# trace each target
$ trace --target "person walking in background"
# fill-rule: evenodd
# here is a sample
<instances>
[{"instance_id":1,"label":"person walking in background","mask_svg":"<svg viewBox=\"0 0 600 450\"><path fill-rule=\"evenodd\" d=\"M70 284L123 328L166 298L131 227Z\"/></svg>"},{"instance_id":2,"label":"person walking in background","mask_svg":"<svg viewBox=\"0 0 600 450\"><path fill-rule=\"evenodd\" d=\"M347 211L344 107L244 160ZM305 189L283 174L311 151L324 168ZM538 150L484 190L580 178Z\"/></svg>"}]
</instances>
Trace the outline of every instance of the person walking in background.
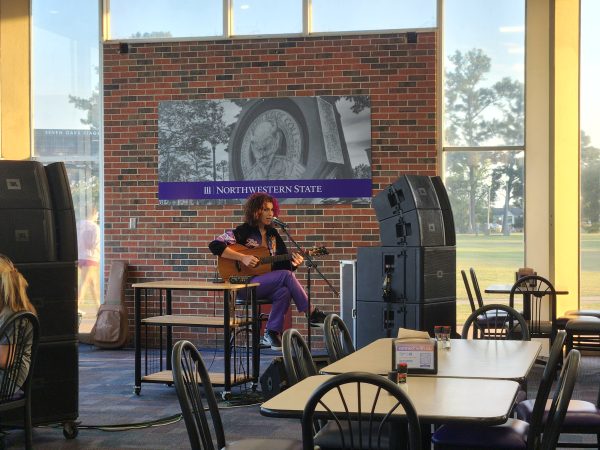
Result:
<instances>
[{"instance_id":1,"label":"person walking in background","mask_svg":"<svg viewBox=\"0 0 600 450\"><path fill-rule=\"evenodd\" d=\"M238 261L248 267L256 267L259 261L255 256L238 252L231 248L230 244L241 244L248 248L266 247L271 255L282 255L288 253L286 245L276 229L272 225L272 218L278 215L279 209L276 199L265 193L257 193L251 195L246 201L244 208L244 223L240 225L234 230L229 230L211 242L209 246L212 253L220 257ZM306 293L295 276L294 271L305 260L301 254L292 252L290 261L282 261L274 263L271 272L253 277L251 282L261 283L256 289L257 298L263 298L270 299L273 304L266 326L265 334L260 344L269 346L274 350L281 350L281 336L284 324L284 317L290 305L290 300L294 301L298 310L308 315L311 326L322 326L325 318L325 313L314 307L308 313L308 298ZM237 293L240 298L246 295L245 289Z\"/></svg>"},{"instance_id":2,"label":"person walking in background","mask_svg":"<svg viewBox=\"0 0 600 450\"><path fill-rule=\"evenodd\" d=\"M93 208L86 219L78 222L78 253L79 285L78 302L80 307L88 296L92 299L96 307L100 306L99 268L100 254L100 229L98 223L99 214L97 208Z\"/></svg>"},{"instance_id":3,"label":"person walking in background","mask_svg":"<svg viewBox=\"0 0 600 450\"><path fill-rule=\"evenodd\" d=\"M23 311L29 311L36 315L36 311L29 299L26 291L28 283L9 258L0 253L0 328L15 313ZM31 346L33 343L33 334L28 331L28 337L29 341L26 349L23 355L23 362L20 372L16 381L17 386L20 388L26 379L31 361ZM8 363L9 353L8 342L1 341L0 344L0 384L4 375L4 369Z\"/></svg>"}]
</instances>

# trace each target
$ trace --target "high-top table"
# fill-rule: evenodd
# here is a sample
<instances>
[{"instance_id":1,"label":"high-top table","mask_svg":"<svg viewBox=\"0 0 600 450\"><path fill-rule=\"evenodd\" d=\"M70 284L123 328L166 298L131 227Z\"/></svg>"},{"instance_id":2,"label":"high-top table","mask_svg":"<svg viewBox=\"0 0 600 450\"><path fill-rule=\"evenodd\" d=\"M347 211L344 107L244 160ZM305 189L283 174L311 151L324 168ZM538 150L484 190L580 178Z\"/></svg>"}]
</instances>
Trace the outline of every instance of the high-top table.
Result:
<instances>
[{"instance_id":1,"label":"high-top table","mask_svg":"<svg viewBox=\"0 0 600 450\"><path fill-rule=\"evenodd\" d=\"M232 386L252 381L254 390L258 383L260 358L258 317L255 291L259 283L237 284L187 280L163 280L133 284L135 301L134 309L135 331L135 379L134 392L139 395L142 382L169 384L173 382L171 367L172 327L223 328L224 354L224 373L210 373L211 383L224 386L223 397L227 396ZM224 298L223 316L172 315L172 291L198 291L221 292ZM241 328L251 329L252 351L252 375L242 374L231 373L232 333ZM160 354L158 368L150 367L146 358L146 374L142 376L141 345L143 324L147 328L152 326L166 329L166 349L162 348L162 331L150 333L150 337L156 340L157 334ZM237 319L232 313L235 307L235 292L248 288L251 314ZM146 314L142 317L142 304L147 305L152 292L158 293L158 309L148 313L150 308L145 307ZM249 370L249 359L245 365ZM249 352L246 347L246 360ZM163 365L163 349L165 351Z\"/></svg>"},{"instance_id":2,"label":"high-top table","mask_svg":"<svg viewBox=\"0 0 600 450\"><path fill-rule=\"evenodd\" d=\"M488 425L504 424L510 415L519 385L516 381L504 380L428 377L419 377L409 376L405 389L414 405L421 424L474 423ZM260 410L262 415L281 418L301 418L306 403L316 388L333 375L316 375L307 378L288 388L261 405ZM350 413L358 411L358 401L354 395L356 389L345 385L344 390L348 400L346 404L329 405L336 412L342 413L347 406ZM363 401L361 410L371 407L375 393L375 387L364 385L360 388ZM384 395L379 397L375 414L379 411L383 414L390 410L391 396ZM423 427L423 448L430 448L428 427ZM401 417L405 415L401 407L392 413ZM323 411L322 407L317 406L317 411Z\"/></svg>"},{"instance_id":3,"label":"high-top table","mask_svg":"<svg viewBox=\"0 0 600 450\"><path fill-rule=\"evenodd\" d=\"M482 340L451 339L451 346L450 350L438 349L438 371L437 375L429 374L414 374L408 375L411 379L415 377L442 377L494 379L501 379L523 381L527 376L541 349L541 344L536 341ZM392 338L381 338L341 359L321 369L321 373L334 374L356 371L361 371L385 375L392 369Z\"/></svg>"}]
</instances>

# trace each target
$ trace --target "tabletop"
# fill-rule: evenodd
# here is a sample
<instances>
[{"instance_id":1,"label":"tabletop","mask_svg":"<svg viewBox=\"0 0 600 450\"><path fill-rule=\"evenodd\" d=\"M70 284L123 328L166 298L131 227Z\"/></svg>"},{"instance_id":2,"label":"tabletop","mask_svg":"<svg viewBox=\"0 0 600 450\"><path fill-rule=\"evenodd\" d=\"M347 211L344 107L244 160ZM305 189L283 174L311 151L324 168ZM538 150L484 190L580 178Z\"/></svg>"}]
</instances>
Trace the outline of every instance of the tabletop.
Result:
<instances>
[{"instance_id":1,"label":"tabletop","mask_svg":"<svg viewBox=\"0 0 600 450\"><path fill-rule=\"evenodd\" d=\"M481 424L491 425L504 423L509 416L519 386L516 381L506 380L423 377L409 376L405 389L414 405L421 423L462 423L476 421ZM261 415L284 418L301 418L304 406L314 390L333 375L316 375L307 378L288 388L261 405L260 409ZM368 384L361 388L362 404L371 406L376 388ZM380 397L375 411L388 412L393 399L388 393ZM357 396L347 395L348 401L347 405L350 411L358 411L358 401ZM338 402L338 408L334 404L330 405L335 411L344 412L344 406ZM357 390L352 384L341 389L348 389L349 395ZM402 408L398 408L393 414L404 415Z\"/></svg>"},{"instance_id":2,"label":"tabletop","mask_svg":"<svg viewBox=\"0 0 600 450\"><path fill-rule=\"evenodd\" d=\"M411 375L411 377L423 376L435 377L476 378L493 379L522 380L527 376L541 349L541 343L536 341L484 340L451 339L451 349L438 349L438 373L434 375L427 374ZM321 373L334 374L355 371L363 371L385 375L391 370L392 360L392 338L381 338L341 359L321 369Z\"/></svg>"},{"instance_id":3,"label":"tabletop","mask_svg":"<svg viewBox=\"0 0 600 450\"><path fill-rule=\"evenodd\" d=\"M509 295L512 289L513 284L494 284L489 286L485 289L485 293L492 294L504 294ZM567 290L560 290L556 289L556 295L566 295L570 292Z\"/></svg>"},{"instance_id":4,"label":"tabletop","mask_svg":"<svg viewBox=\"0 0 600 450\"><path fill-rule=\"evenodd\" d=\"M259 286L259 283L238 284L232 284L227 282L221 283L193 280L161 280L156 281L137 283L132 284L132 288L151 289L194 290L213 290L217 291L230 290L239 290L248 287L255 287Z\"/></svg>"}]
</instances>

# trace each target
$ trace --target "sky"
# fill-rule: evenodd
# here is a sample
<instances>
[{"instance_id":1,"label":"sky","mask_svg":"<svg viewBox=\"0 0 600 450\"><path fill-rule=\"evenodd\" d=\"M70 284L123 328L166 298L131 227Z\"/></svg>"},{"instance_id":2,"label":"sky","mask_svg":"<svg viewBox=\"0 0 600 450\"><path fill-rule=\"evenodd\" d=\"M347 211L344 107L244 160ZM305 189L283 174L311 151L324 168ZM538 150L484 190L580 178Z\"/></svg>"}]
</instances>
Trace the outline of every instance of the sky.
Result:
<instances>
[{"instance_id":1,"label":"sky","mask_svg":"<svg viewBox=\"0 0 600 450\"><path fill-rule=\"evenodd\" d=\"M88 98L99 81L94 68L99 65L98 28L98 2L94 0L32 0L34 22L33 37L34 127L39 128L87 128L79 122L83 115L68 102L68 94ZM445 43L446 55L457 49L464 51L474 47L483 49L492 59L490 84L505 76L524 80L524 0L483 1L479 0L446 0L445 21ZM171 31L173 35L186 36L198 34L200 29L207 35L219 35L223 21L222 0L111 0L112 15L111 36L125 38L138 31ZM357 26L358 20L378 29L417 26L434 26L435 0L419 0L417 9L413 0L313 0L313 29L320 31L340 31ZM600 84L595 81L600 70L600 41L594 35L594 28L600 19L600 0L582 0L581 128L592 137L592 143L600 148ZM233 26L237 34L274 32L301 29L300 0L233 0L234 15ZM198 4L205 8L200 14Z\"/></svg>"}]
</instances>

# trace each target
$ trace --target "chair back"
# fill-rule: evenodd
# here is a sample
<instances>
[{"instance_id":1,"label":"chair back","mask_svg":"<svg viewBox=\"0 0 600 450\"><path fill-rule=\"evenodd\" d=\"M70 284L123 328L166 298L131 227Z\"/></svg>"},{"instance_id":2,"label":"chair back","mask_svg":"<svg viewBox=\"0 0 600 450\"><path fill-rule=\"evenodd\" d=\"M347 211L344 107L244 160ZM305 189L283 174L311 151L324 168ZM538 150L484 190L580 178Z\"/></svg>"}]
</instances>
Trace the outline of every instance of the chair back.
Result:
<instances>
[{"instance_id":1,"label":"chair back","mask_svg":"<svg viewBox=\"0 0 600 450\"><path fill-rule=\"evenodd\" d=\"M324 338L329 358L329 362L332 363L354 352L355 350L349 330L342 319L336 314L328 314L325 319L324 324Z\"/></svg>"},{"instance_id":2,"label":"chair back","mask_svg":"<svg viewBox=\"0 0 600 450\"><path fill-rule=\"evenodd\" d=\"M462 335L462 339L468 339L472 327L472 335L474 339L505 340L530 340L530 333L526 322L523 316L513 308L502 304L491 304L483 307L479 308L469 315L463 326Z\"/></svg>"},{"instance_id":3,"label":"chair back","mask_svg":"<svg viewBox=\"0 0 600 450\"><path fill-rule=\"evenodd\" d=\"M0 383L0 405L8 403L15 399L14 395L20 388L23 392L25 398L30 402L31 384L31 379L36 356L39 339L39 322L34 313L26 311L21 311L11 315L0 328L0 343L7 351L6 363L3 368Z\"/></svg>"},{"instance_id":4,"label":"chair back","mask_svg":"<svg viewBox=\"0 0 600 450\"><path fill-rule=\"evenodd\" d=\"M478 307L480 308L484 306L483 299L480 288L474 268L470 268L470 274L473 287L477 301Z\"/></svg>"},{"instance_id":5,"label":"chair back","mask_svg":"<svg viewBox=\"0 0 600 450\"><path fill-rule=\"evenodd\" d=\"M285 371L288 379L289 386L293 385L307 377L318 374L317 369L309 349L305 341L300 333L295 329L291 328L284 331L282 338L282 348Z\"/></svg>"},{"instance_id":6,"label":"chair back","mask_svg":"<svg viewBox=\"0 0 600 450\"><path fill-rule=\"evenodd\" d=\"M469 283L465 270L461 270L461 273L466 292L467 294L471 309L471 312L475 311L476 309L473 297Z\"/></svg>"},{"instance_id":7,"label":"chair back","mask_svg":"<svg viewBox=\"0 0 600 450\"><path fill-rule=\"evenodd\" d=\"M513 286L510 293L509 302L510 306L514 308L515 295L522 295L525 303L528 300L529 305L524 304L524 314L525 318L528 322L530 331L532 337L549 337L551 343L554 339L557 331L556 318L556 291L551 282L543 277L536 275L529 275L518 279ZM550 311L549 318L544 311ZM547 306L543 302L550 302Z\"/></svg>"},{"instance_id":8,"label":"chair back","mask_svg":"<svg viewBox=\"0 0 600 450\"><path fill-rule=\"evenodd\" d=\"M574 388L579 369L580 361L580 353L576 350L571 350L568 355L563 366L546 418L544 420L544 414L549 396L549 391L539 392L535 401L528 432L527 443L528 450L551 450L556 449L562 426Z\"/></svg>"},{"instance_id":9,"label":"chair back","mask_svg":"<svg viewBox=\"0 0 600 450\"><path fill-rule=\"evenodd\" d=\"M173 378L177 395L181 408L192 450L210 450L225 448L225 439L223 426L209 375L200 354L194 345L188 341L182 340L177 342L173 348L172 357ZM214 445L211 434L211 430L206 411L206 406L212 420L212 429L217 441L217 446Z\"/></svg>"},{"instance_id":10,"label":"chair back","mask_svg":"<svg viewBox=\"0 0 600 450\"><path fill-rule=\"evenodd\" d=\"M419 421L416 411L409 397L398 385L379 375L360 372L349 372L334 376L326 381L313 392L304 408L302 422L303 449L314 450L314 423L318 420L326 420L340 431L340 449L372 449L389 448L390 441L386 438L390 431L396 431L402 437L404 429L402 424L407 425L405 437L410 450L419 449L421 445L421 437ZM404 410L404 417L394 417L394 412ZM356 411L350 411L348 405L359 405Z\"/></svg>"}]
</instances>

